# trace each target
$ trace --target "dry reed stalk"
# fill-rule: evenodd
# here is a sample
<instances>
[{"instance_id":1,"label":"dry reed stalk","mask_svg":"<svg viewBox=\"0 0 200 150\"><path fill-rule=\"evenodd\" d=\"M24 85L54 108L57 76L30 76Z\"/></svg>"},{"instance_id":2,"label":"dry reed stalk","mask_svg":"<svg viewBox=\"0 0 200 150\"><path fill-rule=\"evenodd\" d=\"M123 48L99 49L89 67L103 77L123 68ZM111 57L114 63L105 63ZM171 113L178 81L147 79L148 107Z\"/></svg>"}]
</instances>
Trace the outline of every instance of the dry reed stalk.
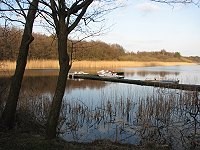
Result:
<instances>
[{"instance_id":1,"label":"dry reed stalk","mask_svg":"<svg viewBox=\"0 0 200 150\"><path fill-rule=\"evenodd\" d=\"M41 69L39 68L46 69L55 69L59 68L59 64L57 60L30 60L32 61L28 61L27 65L27 69Z\"/></svg>"},{"instance_id":2,"label":"dry reed stalk","mask_svg":"<svg viewBox=\"0 0 200 150\"><path fill-rule=\"evenodd\" d=\"M76 68L108 68L125 67L135 67L152 66L166 66L183 65L191 65L193 64L194 66L194 63L180 62L152 62L154 61L150 62L145 62L129 61L77 61L73 62L73 67Z\"/></svg>"},{"instance_id":3,"label":"dry reed stalk","mask_svg":"<svg viewBox=\"0 0 200 150\"><path fill-rule=\"evenodd\" d=\"M57 60L31 60L27 62L26 70L27 69L57 69L59 68L59 64ZM3 64L1 68L0 69L5 70L14 70L16 67L16 62L14 61L2 61L1 64Z\"/></svg>"},{"instance_id":4,"label":"dry reed stalk","mask_svg":"<svg viewBox=\"0 0 200 150\"><path fill-rule=\"evenodd\" d=\"M73 68L108 68L127 67L134 67L153 66L167 66L184 65L194 65L194 63L180 62L146 62L128 61L74 61L72 67ZM29 60L27 63L26 69L57 69L59 68L59 64L57 60ZM12 61L1 61L0 63L2 64L0 69L9 70L14 70L16 66L16 62Z\"/></svg>"},{"instance_id":5,"label":"dry reed stalk","mask_svg":"<svg viewBox=\"0 0 200 150\"><path fill-rule=\"evenodd\" d=\"M14 70L16 66L16 62L10 61L1 61L1 66L0 70Z\"/></svg>"}]
</instances>

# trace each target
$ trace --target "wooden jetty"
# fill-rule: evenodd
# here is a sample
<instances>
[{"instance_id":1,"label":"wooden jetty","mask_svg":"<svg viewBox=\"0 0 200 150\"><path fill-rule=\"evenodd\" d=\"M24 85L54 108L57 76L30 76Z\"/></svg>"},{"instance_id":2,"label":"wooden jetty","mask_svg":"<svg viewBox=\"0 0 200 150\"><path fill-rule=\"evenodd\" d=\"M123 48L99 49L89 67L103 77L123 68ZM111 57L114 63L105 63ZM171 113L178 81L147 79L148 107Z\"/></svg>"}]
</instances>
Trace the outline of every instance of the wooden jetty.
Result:
<instances>
[{"instance_id":1,"label":"wooden jetty","mask_svg":"<svg viewBox=\"0 0 200 150\"><path fill-rule=\"evenodd\" d=\"M138 80L125 79L111 78L104 78L97 76L99 75L85 74L75 74L69 73L69 77L71 78L78 79L83 79L96 80L105 81L121 83L134 84L144 86L149 86L160 87L174 89L178 89L192 91L200 91L200 85L183 84L169 83L160 82L154 81L156 82L152 81Z\"/></svg>"}]
</instances>

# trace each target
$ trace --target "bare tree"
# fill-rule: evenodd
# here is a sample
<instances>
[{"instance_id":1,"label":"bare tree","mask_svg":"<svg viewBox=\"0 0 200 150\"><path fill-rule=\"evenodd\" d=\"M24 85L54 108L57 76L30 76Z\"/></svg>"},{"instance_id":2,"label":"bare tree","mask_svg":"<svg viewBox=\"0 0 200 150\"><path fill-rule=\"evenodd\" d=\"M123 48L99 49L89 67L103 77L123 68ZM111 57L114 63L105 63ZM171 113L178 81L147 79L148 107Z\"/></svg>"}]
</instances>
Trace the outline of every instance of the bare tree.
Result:
<instances>
[{"instance_id":1,"label":"bare tree","mask_svg":"<svg viewBox=\"0 0 200 150\"><path fill-rule=\"evenodd\" d=\"M56 130L58 123L60 112L62 101L64 95L68 73L72 65L71 54L72 50L68 49L67 44L69 36L72 32L79 32L89 34L92 29L88 30L84 30L84 27L89 27L89 23L98 21L105 13L115 8L114 2L119 2L116 0L67 0L50 0L50 4L45 0L41 0L41 4L43 4L43 8L40 12L40 16L47 21L49 25L55 29L56 34L58 42L58 53L60 69L56 88L51 107L50 112L47 123L46 130L46 138L51 139L56 137L57 132ZM112 6L109 4L113 4L112 8L106 6Z\"/></svg>"},{"instance_id":2,"label":"bare tree","mask_svg":"<svg viewBox=\"0 0 200 150\"><path fill-rule=\"evenodd\" d=\"M12 27L12 23L7 20L5 20L4 25L0 26L0 48L1 46L0 55L0 60L15 60L17 54L15 49L17 48L15 47L19 47L19 44L21 40L22 30L18 29L14 27Z\"/></svg>"},{"instance_id":3,"label":"bare tree","mask_svg":"<svg viewBox=\"0 0 200 150\"><path fill-rule=\"evenodd\" d=\"M8 97L5 108L3 112L1 120L6 127L11 128L14 126L16 109L20 90L23 77L27 61L27 57L30 43L34 40L33 36L32 35L32 29L38 6L39 0L32 0L32 2L26 1L21 1L15 0L17 1L11 1L11 3L8 1L1 0L1 5L4 5L4 7L1 7L1 12L14 12L21 16L25 19L24 30L23 36L22 37L21 44L19 50L19 54L17 60L16 69L14 74L12 78L11 84ZM4 13L0 15L10 21L17 21L23 23L20 19L19 21L15 16L13 20L8 14ZM26 9L22 6L26 6L29 5L29 8Z\"/></svg>"},{"instance_id":4,"label":"bare tree","mask_svg":"<svg viewBox=\"0 0 200 150\"><path fill-rule=\"evenodd\" d=\"M70 33L80 31L78 32L89 34L91 29L87 30L83 30L83 25L88 27L89 22L95 22L105 14L105 12L109 11L116 8L112 6L108 10L105 4L108 6L114 2L119 2L116 0L73 0L68 1L62 0L50 0L50 2L45 0L40 0L40 4L38 8L39 0L33 0L31 3L29 0L19 1L12 1L0 0L1 7L0 8L1 14L1 18L5 18L10 21L17 21L23 23L20 19L17 19L17 16L13 18L4 12L14 12L20 16L24 17L26 21L24 29L24 33L22 39L20 47L19 55L17 61L16 69L12 80L8 98L5 108L3 112L2 119L3 123L10 128L12 128L14 124L15 116L16 109L23 76L25 69L26 65L29 46L33 39L32 32L33 24L36 14L37 10L39 11L40 17L46 21L51 27L55 29L58 41L58 50L60 69L57 85L49 117L47 124L47 137L51 138L55 137L56 133L56 127L58 123L59 114L62 101L66 85L67 75L72 64L70 57L72 52L68 50L67 45L68 38ZM88 12L88 7L93 4L93 6ZM30 5L28 9L23 7L29 5Z\"/></svg>"}]
</instances>

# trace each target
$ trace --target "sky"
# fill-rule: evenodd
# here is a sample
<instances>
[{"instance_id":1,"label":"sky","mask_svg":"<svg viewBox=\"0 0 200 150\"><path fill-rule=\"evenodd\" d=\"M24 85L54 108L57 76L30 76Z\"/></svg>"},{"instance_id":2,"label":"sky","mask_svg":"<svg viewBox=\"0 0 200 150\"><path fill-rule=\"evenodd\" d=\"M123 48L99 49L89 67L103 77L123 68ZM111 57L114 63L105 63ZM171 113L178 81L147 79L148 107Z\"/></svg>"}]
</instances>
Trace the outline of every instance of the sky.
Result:
<instances>
[{"instance_id":1,"label":"sky","mask_svg":"<svg viewBox=\"0 0 200 150\"><path fill-rule=\"evenodd\" d=\"M151 2L151 0L116 0L124 3L124 6L118 8L114 10L110 13L105 16L105 23L109 29L106 33L99 36L93 37L86 40L99 40L111 44L118 44L122 46L127 52L150 51L159 51L163 49L169 52L180 52L182 56L200 56L200 7L193 4L179 4L171 6L167 4L163 4L154 2ZM34 25L34 32L47 33L44 29ZM93 29L96 25L92 26Z\"/></svg>"},{"instance_id":2,"label":"sky","mask_svg":"<svg viewBox=\"0 0 200 150\"><path fill-rule=\"evenodd\" d=\"M193 4L181 5L175 5L171 6L167 4L156 3L149 0L126 0L126 6L117 9L110 13L106 18L107 24L112 25L109 31L101 36L96 37L91 39L96 40L100 40L112 44L116 43L122 46L125 50L130 52L145 51L159 51L163 49L170 52L180 52L182 56L200 56L200 8Z\"/></svg>"}]
</instances>

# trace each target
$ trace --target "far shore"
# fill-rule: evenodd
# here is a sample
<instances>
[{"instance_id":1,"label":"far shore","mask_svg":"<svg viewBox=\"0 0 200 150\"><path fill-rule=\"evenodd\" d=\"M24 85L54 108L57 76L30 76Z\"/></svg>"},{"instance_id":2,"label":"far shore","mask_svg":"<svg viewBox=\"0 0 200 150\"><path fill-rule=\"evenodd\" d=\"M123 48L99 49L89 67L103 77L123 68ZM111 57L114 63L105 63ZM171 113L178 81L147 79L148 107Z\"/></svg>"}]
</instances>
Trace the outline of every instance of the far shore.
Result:
<instances>
[{"instance_id":1,"label":"far shore","mask_svg":"<svg viewBox=\"0 0 200 150\"><path fill-rule=\"evenodd\" d=\"M138 67L157 66L168 66L185 65L195 65L195 63L181 62L168 62L152 61L148 62L132 61L74 61L72 65L72 68L110 68L129 67ZM26 70L27 69L59 69L59 64L57 60L31 60L27 62ZM1 61L0 64L0 70L14 70L16 66L16 62L8 61Z\"/></svg>"}]
</instances>

